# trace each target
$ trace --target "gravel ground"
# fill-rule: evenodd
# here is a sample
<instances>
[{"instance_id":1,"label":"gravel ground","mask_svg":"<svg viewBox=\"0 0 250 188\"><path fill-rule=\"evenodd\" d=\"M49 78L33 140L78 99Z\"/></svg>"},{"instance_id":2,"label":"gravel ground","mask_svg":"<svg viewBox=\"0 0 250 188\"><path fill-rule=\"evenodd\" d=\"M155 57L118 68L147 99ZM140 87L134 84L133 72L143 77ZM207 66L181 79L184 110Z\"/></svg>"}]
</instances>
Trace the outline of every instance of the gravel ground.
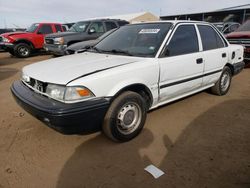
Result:
<instances>
[{"instance_id":1,"label":"gravel ground","mask_svg":"<svg viewBox=\"0 0 250 188\"><path fill-rule=\"evenodd\" d=\"M162 107L149 113L144 130L136 139L123 144L113 143L100 133L82 136L65 136L52 130L31 116L19 107L12 98L9 88L13 81L19 79L21 68L26 65L53 57L46 55L42 55L24 59L11 58L8 53L1 52L0 57L0 108L1 112L0 119L0 188L16 187L20 188L33 187L39 188L50 187L66 188L71 187L116 187L136 188L141 187L165 187L190 188L194 187L201 188L209 187L214 188L220 187L250 188L250 69L246 69L240 74L234 77L230 91L226 96L221 97L215 96L205 91ZM149 164L154 164L166 173L157 180L143 170Z\"/></svg>"}]
</instances>

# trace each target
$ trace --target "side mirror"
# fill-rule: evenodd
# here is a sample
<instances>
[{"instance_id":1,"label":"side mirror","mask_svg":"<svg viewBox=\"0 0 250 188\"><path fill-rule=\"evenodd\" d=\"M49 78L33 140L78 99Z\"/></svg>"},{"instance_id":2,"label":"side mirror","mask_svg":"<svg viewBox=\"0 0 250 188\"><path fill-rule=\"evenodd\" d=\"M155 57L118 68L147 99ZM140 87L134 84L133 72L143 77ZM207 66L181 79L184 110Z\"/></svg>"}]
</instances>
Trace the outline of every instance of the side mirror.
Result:
<instances>
[{"instance_id":1,"label":"side mirror","mask_svg":"<svg viewBox=\"0 0 250 188\"><path fill-rule=\"evenodd\" d=\"M40 31L38 31L37 34L44 34Z\"/></svg>"},{"instance_id":2,"label":"side mirror","mask_svg":"<svg viewBox=\"0 0 250 188\"><path fill-rule=\"evenodd\" d=\"M91 47L92 46L88 45L83 48L80 49L90 49Z\"/></svg>"},{"instance_id":3,"label":"side mirror","mask_svg":"<svg viewBox=\"0 0 250 188\"><path fill-rule=\"evenodd\" d=\"M91 34L96 33L96 30L94 28L90 28L88 33Z\"/></svg>"}]
</instances>

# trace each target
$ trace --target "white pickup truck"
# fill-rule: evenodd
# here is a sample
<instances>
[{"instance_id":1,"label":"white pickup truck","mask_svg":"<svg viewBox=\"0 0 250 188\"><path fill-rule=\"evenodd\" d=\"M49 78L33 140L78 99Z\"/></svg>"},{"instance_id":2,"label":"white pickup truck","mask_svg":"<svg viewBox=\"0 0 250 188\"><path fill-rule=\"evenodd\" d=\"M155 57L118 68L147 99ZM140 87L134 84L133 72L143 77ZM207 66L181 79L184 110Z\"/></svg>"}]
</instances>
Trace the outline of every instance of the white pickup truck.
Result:
<instances>
[{"instance_id":1,"label":"white pickup truck","mask_svg":"<svg viewBox=\"0 0 250 188\"><path fill-rule=\"evenodd\" d=\"M101 130L111 139L122 142L130 140L139 134L143 127L146 119L147 111L173 101L209 88L215 95L223 95L227 93L230 87L232 77L244 68L243 55L243 46L230 45L220 32L212 25L205 22L183 21L160 21L127 25L119 29L100 42L96 46L84 53L48 60L30 65L23 68L21 80L13 83L11 90L17 102L26 110L34 116L56 130L65 134L77 134L88 133Z\"/></svg>"}]
</instances>

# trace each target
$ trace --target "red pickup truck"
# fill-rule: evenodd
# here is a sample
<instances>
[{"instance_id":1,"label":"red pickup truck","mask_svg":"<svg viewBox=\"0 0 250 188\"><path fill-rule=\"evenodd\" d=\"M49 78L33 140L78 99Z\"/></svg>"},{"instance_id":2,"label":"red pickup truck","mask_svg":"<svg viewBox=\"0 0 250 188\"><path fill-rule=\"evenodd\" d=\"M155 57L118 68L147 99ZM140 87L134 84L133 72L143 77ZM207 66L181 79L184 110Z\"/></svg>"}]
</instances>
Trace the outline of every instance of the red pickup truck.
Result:
<instances>
[{"instance_id":1,"label":"red pickup truck","mask_svg":"<svg viewBox=\"0 0 250 188\"><path fill-rule=\"evenodd\" d=\"M58 23L33 23L27 30L23 32L15 32L5 33L1 35L0 36L0 47L14 56L25 58L23 57L28 57L34 52L43 48L44 41L44 37L48 34L53 33L60 32L64 31L62 25Z\"/></svg>"},{"instance_id":2,"label":"red pickup truck","mask_svg":"<svg viewBox=\"0 0 250 188\"><path fill-rule=\"evenodd\" d=\"M239 44L244 46L244 59L249 65L250 59L250 19L249 19L234 32L230 33L231 34L226 35L227 40L232 44Z\"/></svg>"}]
</instances>

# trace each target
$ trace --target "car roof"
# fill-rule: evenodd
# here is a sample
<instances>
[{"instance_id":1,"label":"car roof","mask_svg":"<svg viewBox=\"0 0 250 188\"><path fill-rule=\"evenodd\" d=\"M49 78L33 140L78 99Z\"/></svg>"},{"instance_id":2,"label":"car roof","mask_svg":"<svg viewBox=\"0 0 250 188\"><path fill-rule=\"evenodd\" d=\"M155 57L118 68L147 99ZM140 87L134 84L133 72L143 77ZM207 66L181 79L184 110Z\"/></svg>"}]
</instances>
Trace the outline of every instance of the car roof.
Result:
<instances>
[{"instance_id":1,"label":"car roof","mask_svg":"<svg viewBox=\"0 0 250 188\"><path fill-rule=\"evenodd\" d=\"M91 21L121 21L130 23L128 21L120 19L112 19L106 18L108 19L88 19L75 22L77 23L78 22Z\"/></svg>"},{"instance_id":2,"label":"car roof","mask_svg":"<svg viewBox=\"0 0 250 188\"><path fill-rule=\"evenodd\" d=\"M131 24L129 25L138 24L148 24L157 23L155 24L160 23L171 23L175 25L181 23L197 23L210 24L211 26L211 23L202 21L188 20L159 20L161 21L156 21L140 22Z\"/></svg>"},{"instance_id":3,"label":"car roof","mask_svg":"<svg viewBox=\"0 0 250 188\"><path fill-rule=\"evenodd\" d=\"M33 24L60 24L63 25L61 23L57 23L47 22L40 22L36 23Z\"/></svg>"}]
</instances>

